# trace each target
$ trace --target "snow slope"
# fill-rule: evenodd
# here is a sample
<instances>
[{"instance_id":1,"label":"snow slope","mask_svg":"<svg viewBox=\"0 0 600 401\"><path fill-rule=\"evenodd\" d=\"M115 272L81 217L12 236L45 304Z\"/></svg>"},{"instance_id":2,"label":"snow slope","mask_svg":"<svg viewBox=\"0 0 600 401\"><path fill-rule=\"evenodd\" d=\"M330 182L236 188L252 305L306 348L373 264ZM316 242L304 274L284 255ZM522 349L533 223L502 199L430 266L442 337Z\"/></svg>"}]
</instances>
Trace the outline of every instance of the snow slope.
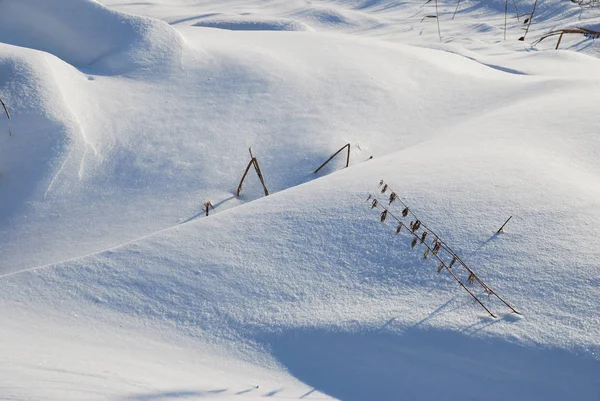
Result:
<instances>
[{"instance_id":1,"label":"snow slope","mask_svg":"<svg viewBox=\"0 0 600 401\"><path fill-rule=\"evenodd\" d=\"M12 110L11 135L0 136L0 253L1 305L0 398L69 400L246 399L276 398L409 400L596 400L600 395L600 281L598 237L600 210L598 119L600 69L594 42L564 41L574 51L532 50L526 42L502 41L504 15L496 3L466 3L452 22L453 3L443 3L442 43L433 24L420 23L420 3L337 1L179 1L138 3L67 0L59 2L1 0L0 9L0 94ZM436 274L436 265L409 247L409 237L393 235L395 226L383 223L364 201L383 177L489 284L523 313L515 316L499 302L484 298L499 318L491 319L445 274ZM569 22L577 6L546 6L531 36ZM249 146L260 163L271 196L264 198L256 176L250 176L239 199L233 194L250 157ZM343 144L351 143L351 168L338 171L344 161L337 159L316 176L311 171ZM493 235L510 214L514 216L504 234ZM209 199L216 209L204 218L203 203ZM509 35L519 35L519 25L512 23ZM476 37L463 34L475 28Z\"/></svg>"}]
</instances>

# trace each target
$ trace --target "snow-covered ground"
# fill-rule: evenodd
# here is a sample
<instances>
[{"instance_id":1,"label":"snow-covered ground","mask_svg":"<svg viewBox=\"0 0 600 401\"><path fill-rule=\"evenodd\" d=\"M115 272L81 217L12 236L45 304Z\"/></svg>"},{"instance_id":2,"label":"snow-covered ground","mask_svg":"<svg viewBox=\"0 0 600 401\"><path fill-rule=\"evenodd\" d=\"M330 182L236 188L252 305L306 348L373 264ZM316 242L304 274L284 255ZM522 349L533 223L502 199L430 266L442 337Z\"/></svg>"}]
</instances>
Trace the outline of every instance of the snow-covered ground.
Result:
<instances>
[{"instance_id":1,"label":"snow-covered ground","mask_svg":"<svg viewBox=\"0 0 600 401\"><path fill-rule=\"evenodd\" d=\"M0 125L0 400L128 400L215 399L472 400L599 400L600 396L600 127L600 42L566 34L557 52L555 37L532 47L531 43L553 29L600 26L600 11L568 2L540 2L525 41L520 41L525 15L516 20L511 2L505 31L504 1L463 0L453 20L456 2L438 1L440 34L434 17L436 2L376 0L155 0L146 2L75 0L0 0L0 93L13 117ZM450 276L422 257L423 245L411 250L408 234L397 235L390 218L383 225L365 200L383 178L429 227L433 228L496 291L522 313L518 316L497 300L472 287L497 317L491 319ZM234 193L250 158L248 147L257 158L271 195L266 198L252 170L239 198ZM316 175L312 171L345 143L351 144L349 169L341 155ZM531 13L533 2L518 2L519 14ZM208 218L203 215L206 200L215 205ZM502 234L494 234L509 216L513 216Z\"/></svg>"}]
</instances>

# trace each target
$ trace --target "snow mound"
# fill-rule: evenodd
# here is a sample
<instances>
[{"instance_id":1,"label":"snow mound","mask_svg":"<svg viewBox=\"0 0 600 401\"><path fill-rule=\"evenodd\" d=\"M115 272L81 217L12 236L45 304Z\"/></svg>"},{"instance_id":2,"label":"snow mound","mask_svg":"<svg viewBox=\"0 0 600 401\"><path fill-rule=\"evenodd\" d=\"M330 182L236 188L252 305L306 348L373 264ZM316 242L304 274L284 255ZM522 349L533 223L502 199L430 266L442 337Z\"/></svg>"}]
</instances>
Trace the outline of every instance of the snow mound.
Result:
<instances>
[{"instance_id":1,"label":"snow mound","mask_svg":"<svg viewBox=\"0 0 600 401\"><path fill-rule=\"evenodd\" d=\"M71 88L80 93L80 98L85 98L85 91L77 84L87 82L85 76L71 66L50 55L22 48L0 44L0 94L9 106L12 117L11 125L12 135L8 135L0 125L0 172L2 176L0 183L0 203L4 204L0 220L10 219L16 211L23 207L29 201L40 201L52 185L53 175L60 170L64 159L69 152L76 153L76 148L84 138L81 134L81 121L75 114L83 110L75 105L80 99L75 99L70 105L65 94Z\"/></svg>"},{"instance_id":2,"label":"snow mound","mask_svg":"<svg viewBox=\"0 0 600 401\"><path fill-rule=\"evenodd\" d=\"M201 27L214 28L237 31L314 31L311 27L304 23L292 20L278 19L247 19L211 19L203 20L194 24L194 26Z\"/></svg>"},{"instance_id":3,"label":"snow mound","mask_svg":"<svg viewBox=\"0 0 600 401\"><path fill-rule=\"evenodd\" d=\"M118 73L136 68L174 62L181 52L183 41L180 35L166 23L148 18L128 15L111 10L92 0L65 0L58 2L51 2L43 0L5 0L0 3L0 42L44 51L55 55L68 63L81 68L87 67L100 74Z\"/></svg>"}]
</instances>

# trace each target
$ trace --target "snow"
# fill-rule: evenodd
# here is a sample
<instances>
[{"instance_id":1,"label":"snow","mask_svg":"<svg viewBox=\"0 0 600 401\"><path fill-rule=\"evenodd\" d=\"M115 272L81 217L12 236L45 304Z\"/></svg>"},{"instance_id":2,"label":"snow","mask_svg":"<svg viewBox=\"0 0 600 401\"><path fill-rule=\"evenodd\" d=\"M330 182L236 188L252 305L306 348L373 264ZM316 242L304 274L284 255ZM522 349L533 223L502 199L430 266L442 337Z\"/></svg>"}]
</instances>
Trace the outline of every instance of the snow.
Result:
<instances>
[{"instance_id":1,"label":"snow","mask_svg":"<svg viewBox=\"0 0 600 401\"><path fill-rule=\"evenodd\" d=\"M159 1L143 3L82 0L0 0L0 92L14 119L0 121L0 324L0 398L59 400L261 399L265 397L358 400L374 399L595 400L600 396L600 282L598 234L600 223L600 143L597 139L600 74L597 42L581 37L564 39L558 52L550 40L532 48L530 43L544 33L573 23L576 15L590 27L600 20L596 10L570 4L542 3L525 42L518 42L522 21L510 20L504 42L504 2L465 1L452 21L455 3L440 2L442 42L435 21L419 21L433 10L419 2L369 1ZM517 316L497 300L476 292L498 317L493 320L444 272L437 274L435 262L422 260L422 247L412 251L408 235L395 236L393 223L383 223L365 201L381 178L493 288L523 314ZM234 193L250 157L248 147L257 158L271 195L266 198L252 169L239 198ZM315 176L313 170L344 144L351 143L350 167L345 170L341 155ZM215 208L205 218L203 203L210 200ZM513 216L502 234L494 234L509 216Z\"/></svg>"}]
</instances>

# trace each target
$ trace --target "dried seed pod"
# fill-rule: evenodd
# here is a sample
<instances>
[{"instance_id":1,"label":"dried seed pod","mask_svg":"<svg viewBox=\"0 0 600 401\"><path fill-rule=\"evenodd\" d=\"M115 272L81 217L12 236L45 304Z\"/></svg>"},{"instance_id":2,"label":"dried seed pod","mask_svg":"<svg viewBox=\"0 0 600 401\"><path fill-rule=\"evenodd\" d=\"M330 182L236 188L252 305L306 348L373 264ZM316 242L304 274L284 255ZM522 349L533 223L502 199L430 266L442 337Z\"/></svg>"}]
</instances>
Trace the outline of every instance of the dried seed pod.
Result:
<instances>
[{"instance_id":1,"label":"dried seed pod","mask_svg":"<svg viewBox=\"0 0 600 401\"><path fill-rule=\"evenodd\" d=\"M390 205L396 200L397 196L395 192L392 192L390 195L389 199L389 203Z\"/></svg>"},{"instance_id":2,"label":"dried seed pod","mask_svg":"<svg viewBox=\"0 0 600 401\"><path fill-rule=\"evenodd\" d=\"M388 188L388 185L386 184L385 183L381 191L382 194L386 192Z\"/></svg>"},{"instance_id":3,"label":"dried seed pod","mask_svg":"<svg viewBox=\"0 0 600 401\"><path fill-rule=\"evenodd\" d=\"M443 270L444 266L443 262L442 264L441 262L437 269L438 274L439 273Z\"/></svg>"},{"instance_id":4,"label":"dried seed pod","mask_svg":"<svg viewBox=\"0 0 600 401\"><path fill-rule=\"evenodd\" d=\"M411 243L411 248L414 248L416 245L418 241L417 237L414 237Z\"/></svg>"},{"instance_id":5,"label":"dried seed pod","mask_svg":"<svg viewBox=\"0 0 600 401\"><path fill-rule=\"evenodd\" d=\"M373 199L372 203L371 208L372 209L376 207L377 207L378 203L377 199Z\"/></svg>"},{"instance_id":6,"label":"dried seed pod","mask_svg":"<svg viewBox=\"0 0 600 401\"><path fill-rule=\"evenodd\" d=\"M422 236L421 237L421 243L425 243L424 242L427 236L427 232L423 232Z\"/></svg>"},{"instance_id":7,"label":"dried seed pod","mask_svg":"<svg viewBox=\"0 0 600 401\"><path fill-rule=\"evenodd\" d=\"M457 261L457 257L455 255L449 265L449 268L453 268L452 267L455 263Z\"/></svg>"},{"instance_id":8,"label":"dried seed pod","mask_svg":"<svg viewBox=\"0 0 600 401\"><path fill-rule=\"evenodd\" d=\"M424 260L427 260L429 256L429 249L428 247L425 251L423 256Z\"/></svg>"},{"instance_id":9,"label":"dried seed pod","mask_svg":"<svg viewBox=\"0 0 600 401\"><path fill-rule=\"evenodd\" d=\"M468 278L468 284L472 285L474 283L475 277L474 273L471 272Z\"/></svg>"},{"instance_id":10,"label":"dried seed pod","mask_svg":"<svg viewBox=\"0 0 600 401\"><path fill-rule=\"evenodd\" d=\"M383 222L386 220L387 215L388 211L386 210L384 210L380 215L380 221Z\"/></svg>"},{"instance_id":11,"label":"dried seed pod","mask_svg":"<svg viewBox=\"0 0 600 401\"><path fill-rule=\"evenodd\" d=\"M408 215L409 209L408 207L405 207L405 209L403 209L402 213L402 217L406 217Z\"/></svg>"},{"instance_id":12,"label":"dried seed pod","mask_svg":"<svg viewBox=\"0 0 600 401\"><path fill-rule=\"evenodd\" d=\"M399 234L400 233L403 226L403 224L401 223L397 226L396 233L397 234Z\"/></svg>"}]
</instances>

